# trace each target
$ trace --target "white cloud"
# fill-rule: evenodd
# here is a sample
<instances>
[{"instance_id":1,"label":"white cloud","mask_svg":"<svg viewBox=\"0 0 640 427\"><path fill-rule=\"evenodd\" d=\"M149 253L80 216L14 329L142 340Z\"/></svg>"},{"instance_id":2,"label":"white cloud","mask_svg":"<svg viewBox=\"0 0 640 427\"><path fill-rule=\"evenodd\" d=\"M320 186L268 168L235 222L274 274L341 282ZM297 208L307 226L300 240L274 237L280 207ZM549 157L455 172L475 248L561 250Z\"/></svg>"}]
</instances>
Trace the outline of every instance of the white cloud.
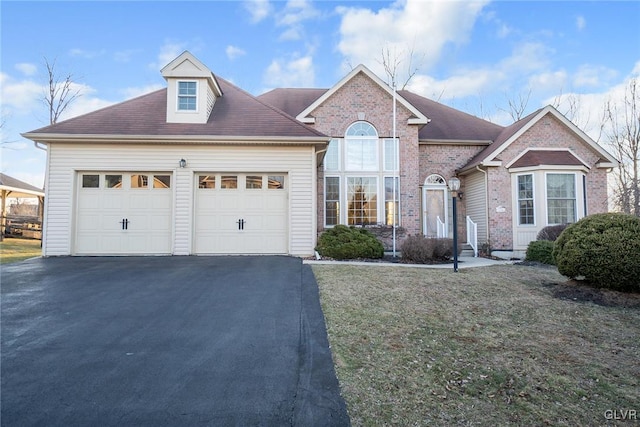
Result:
<instances>
[{"instance_id":1,"label":"white cloud","mask_svg":"<svg viewBox=\"0 0 640 427\"><path fill-rule=\"evenodd\" d=\"M617 77L617 73L615 70L602 66L587 65L580 66L573 79L573 83L575 87L598 87L605 84Z\"/></svg>"},{"instance_id":2,"label":"white cloud","mask_svg":"<svg viewBox=\"0 0 640 427\"><path fill-rule=\"evenodd\" d=\"M629 75L625 76L623 79L601 91L595 92L580 93L576 91L565 93L558 97L545 100L547 104L559 103L558 109L596 141L601 137L601 128L603 109L606 103L610 102L614 105L622 106L624 102L625 91L631 80L640 78L640 60L635 66Z\"/></svg>"},{"instance_id":3,"label":"white cloud","mask_svg":"<svg viewBox=\"0 0 640 427\"><path fill-rule=\"evenodd\" d=\"M286 29L280 36L280 40L299 40L303 38L304 32L303 22L308 20L317 18L321 16L321 12L313 7L312 3L307 0L289 0L282 12L277 13L276 24L281 27L286 27Z\"/></svg>"},{"instance_id":4,"label":"white cloud","mask_svg":"<svg viewBox=\"0 0 640 427\"><path fill-rule=\"evenodd\" d=\"M284 60L273 60L265 72L264 80L267 86L272 87L314 87L315 75L312 57L307 55L303 57L293 59L288 61Z\"/></svg>"},{"instance_id":5,"label":"white cloud","mask_svg":"<svg viewBox=\"0 0 640 427\"><path fill-rule=\"evenodd\" d=\"M12 77L5 73L0 73L0 97L2 100L3 108L8 110L17 114L25 114L38 108L44 93L44 89L42 85L32 80L27 79L23 80L19 80Z\"/></svg>"},{"instance_id":6,"label":"white cloud","mask_svg":"<svg viewBox=\"0 0 640 427\"><path fill-rule=\"evenodd\" d=\"M27 76L31 76L35 75L37 71L37 67L35 64L27 63L19 63L15 65L15 68L22 73Z\"/></svg>"},{"instance_id":7,"label":"white cloud","mask_svg":"<svg viewBox=\"0 0 640 427\"><path fill-rule=\"evenodd\" d=\"M562 72L547 71L549 65L547 49L543 45L532 43L525 43L515 47L510 56L504 58L495 64L472 67L460 67L445 79L439 80L425 74L416 74L409 83L408 88L416 93L432 98L434 97L446 100L450 100L493 93L517 92L521 90L526 90L533 85L539 89L543 82L545 87L551 86L551 82L563 78Z\"/></svg>"},{"instance_id":8,"label":"white cloud","mask_svg":"<svg viewBox=\"0 0 640 427\"><path fill-rule=\"evenodd\" d=\"M229 60L233 61L234 60L241 56L243 56L247 53L244 50L238 47L232 45L228 45L226 48L226 54Z\"/></svg>"},{"instance_id":9,"label":"white cloud","mask_svg":"<svg viewBox=\"0 0 640 427\"><path fill-rule=\"evenodd\" d=\"M576 28L580 31L582 31L586 26L586 20L584 16L581 15L576 17Z\"/></svg>"},{"instance_id":10,"label":"white cloud","mask_svg":"<svg viewBox=\"0 0 640 427\"><path fill-rule=\"evenodd\" d=\"M103 50L95 51L89 51L77 48L74 48L69 51L70 56L75 57L81 57L87 59L93 59L100 56L104 55L106 52L103 48Z\"/></svg>"},{"instance_id":11,"label":"white cloud","mask_svg":"<svg viewBox=\"0 0 640 427\"><path fill-rule=\"evenodd\" d=\"M388 47L391 52L397 52L405 58L412 49L415 58L421 58L428 69L437 62L444 47L450 43L458 44L466 42L481 10L486 5L487 1L467 2L450 1L444 2L428 2L417 0L406 0L406 2L397 2L388 7L375 11L364 8L339 6L336 10L341 17L340 33L341 39L338 44L338 50L345 58L345 63L355 65L363 63L380 75L385 73L380 62L382 47ZM417 40L429 41L425 43L416 43Z\"/></svg>"},{"instance_id":12,"label":"white cloud","mask_svg":"<svg viewBox=\"0 0 640 427\"><path fill-rule=\"evenodd\" d=\"M248 0L244 2L244 8L249 12L251 19L251 23L257 23L265 19L271 14L272 10L272 6L268 0Z\"/></svg>"}]
</instances>

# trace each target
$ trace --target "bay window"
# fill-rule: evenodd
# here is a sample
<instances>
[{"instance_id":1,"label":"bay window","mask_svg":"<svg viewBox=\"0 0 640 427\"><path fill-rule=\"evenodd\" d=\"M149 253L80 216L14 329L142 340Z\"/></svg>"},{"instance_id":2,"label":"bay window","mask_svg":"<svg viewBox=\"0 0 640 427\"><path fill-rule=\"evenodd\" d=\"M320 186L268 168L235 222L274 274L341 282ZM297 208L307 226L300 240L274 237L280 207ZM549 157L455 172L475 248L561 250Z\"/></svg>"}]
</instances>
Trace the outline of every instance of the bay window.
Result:
<instances>
[{"instance_id":1,"label":"bay window","mask_svg":"<svg viewBox=\"0 0 640 427\"><path fill-rule=\"evenodd\" d=\"M518 214L518 216L520 225L535 225L534 197L533 176L531 173L526 175L518 175L517 180Z\"/></svg>"},{"instance_id":2,"label":"bay window","mask_svg":"<svg viewBox=\"0 0 640 427\"><path fill-rule=\"evenodd\" d=\"M547 217L547 223L550 225L572 223L576 222L576 193L575 174L549 173L546 176Z\"/></svg>"}]
</instances>

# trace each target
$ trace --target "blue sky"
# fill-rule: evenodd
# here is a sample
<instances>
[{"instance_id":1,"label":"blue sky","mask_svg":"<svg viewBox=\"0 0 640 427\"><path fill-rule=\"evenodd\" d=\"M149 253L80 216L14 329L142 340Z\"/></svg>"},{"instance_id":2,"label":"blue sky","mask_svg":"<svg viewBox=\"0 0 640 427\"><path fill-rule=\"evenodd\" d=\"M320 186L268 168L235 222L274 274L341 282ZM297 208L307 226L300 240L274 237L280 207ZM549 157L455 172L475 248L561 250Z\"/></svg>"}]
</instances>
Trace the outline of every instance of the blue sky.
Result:
<instances>
[{"instance_id":1,"label":"blue sky","mask_svg":"<svg viewBox=\"0 0 640 427\"><path fill-rule=\"evenodd\" d=\"M406 87L417 93L501 124L509 124L508 101L528 97L527 112L560 99L562 112L569 99L578 100L579 110L570 117L596 139L603 102L620 97L626 81L640 75L640 1L599 2L453 1L428 2L423 0L389 1L181 1L41 2L4 0L0 3L1 29L0 97L2 118L2 172L37 186L43 186L46 154L19 134L48 125L47 109L41 101L47 74L42 59L56 60L56 70L61 76L71 73L82 94L63 118L79 115L165 86L159 70L184 50L191 51L215 73L255 95L276 87L329 87L362 62L386 80L381 62L383 48L399 61L398 82L401 86L408 77L409 54L415 73Z\"/></svg>"}]
</instances>

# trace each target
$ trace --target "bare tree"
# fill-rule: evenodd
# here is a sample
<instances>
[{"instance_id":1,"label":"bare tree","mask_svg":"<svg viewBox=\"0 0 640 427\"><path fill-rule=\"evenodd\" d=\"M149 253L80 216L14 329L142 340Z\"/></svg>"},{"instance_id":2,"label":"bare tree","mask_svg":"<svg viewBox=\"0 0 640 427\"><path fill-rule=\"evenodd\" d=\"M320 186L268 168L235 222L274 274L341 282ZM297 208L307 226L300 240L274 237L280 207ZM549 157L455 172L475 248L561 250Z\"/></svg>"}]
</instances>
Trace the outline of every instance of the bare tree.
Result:
<instances>
[{"instance_id":1,"label":"bare tree","mask_svg":"<svg viewBox=\"0 0 640 427\"><path fill-rule=\"evenodd\" d=\"M508 105L507 109L499 107L497 108L500 110L508 113L514 122L518 121L524 117L525 117L532 90L530 87L525 96L522 92L518 93L517 98L511 98L505 94Z\"/></svg>"},{"instance_id":2,"label":"bare tree","mask_svg":"<svg viewBox=\"0 0 640 427\"><path fill-rule=\"evenodd\" d=\"M393 54L389 47L382 47L381 58L381 63L385 70L388 80L389 85L393 87L395 84L397 88L400 68L403 61L401 58L404 52L397 53L394 48ZM400 90L405 90L411 79L416 75L419 70L419 64L414 66L414 48L411 48L408 53L407 56L406 77L401 85Z\"/></svg>"},{"instance_id":3,"label":"bare tree","mask_svg":"<svg viewBox=\"0 0 640 427\"><path fill-rule=\"evenodd\" d=\"M43 96L43 100L49 111L49 120L50 124L55 124L63 113L75 99L81 96L81 89L75 87L73 75L69 73L63 79L55 72L56 60L50 62L45 56L44 61L47 71L48 83L48 87Z\"/></svg>"},{"instance_id":4,"label":"bare tree","mask_svg":"<svg viewBox=\"0 0 640 427\"><path fill-rule=\"evenodd\" d=\"M569 120L581 129L585 129L589 127L590 119L591 121L590 111L583 109L580 96L574 93L564 96L561 90L561 93L555 97L551 105L559 111Z\"/></svg>"},{"instance_id":5,"label":"bare tree","mask_svg":"<svg viewBox=\"0 0 640 427\"><path fill-rule=\"evenodd\" d=\"M635 78L630 81L625 89L624 98L619 104L610 100L605 103L603 111L602 133L620 163L619 167L614 172L615 185L614 190L614 201L617 208L626 213L640 216L640 90L638 86L638 80Z\"/></svg>"}]
</instances>

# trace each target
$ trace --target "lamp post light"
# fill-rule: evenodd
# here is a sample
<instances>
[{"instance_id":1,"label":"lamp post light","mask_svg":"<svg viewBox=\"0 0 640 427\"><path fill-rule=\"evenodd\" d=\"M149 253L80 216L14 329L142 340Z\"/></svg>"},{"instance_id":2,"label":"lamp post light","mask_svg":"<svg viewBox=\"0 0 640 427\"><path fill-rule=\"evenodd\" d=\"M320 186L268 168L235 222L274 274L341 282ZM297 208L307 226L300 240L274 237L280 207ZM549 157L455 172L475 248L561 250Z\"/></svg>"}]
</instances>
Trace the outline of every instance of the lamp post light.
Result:
<instances>
[{"instance_id":1,"label":"lamp post light","mask_svg":"<svg viewBox=\"0 0 640 427\"><path fill-rule=\"evenodd\" d=\"M452 205L453 227L453 252L454 268L454 272L458 272L458 243L457 220L457 204L458 192L460 188L460 179L456 177L452 177L449 181L449 186L452 193Z\"/></svg>"}]
</instances>

